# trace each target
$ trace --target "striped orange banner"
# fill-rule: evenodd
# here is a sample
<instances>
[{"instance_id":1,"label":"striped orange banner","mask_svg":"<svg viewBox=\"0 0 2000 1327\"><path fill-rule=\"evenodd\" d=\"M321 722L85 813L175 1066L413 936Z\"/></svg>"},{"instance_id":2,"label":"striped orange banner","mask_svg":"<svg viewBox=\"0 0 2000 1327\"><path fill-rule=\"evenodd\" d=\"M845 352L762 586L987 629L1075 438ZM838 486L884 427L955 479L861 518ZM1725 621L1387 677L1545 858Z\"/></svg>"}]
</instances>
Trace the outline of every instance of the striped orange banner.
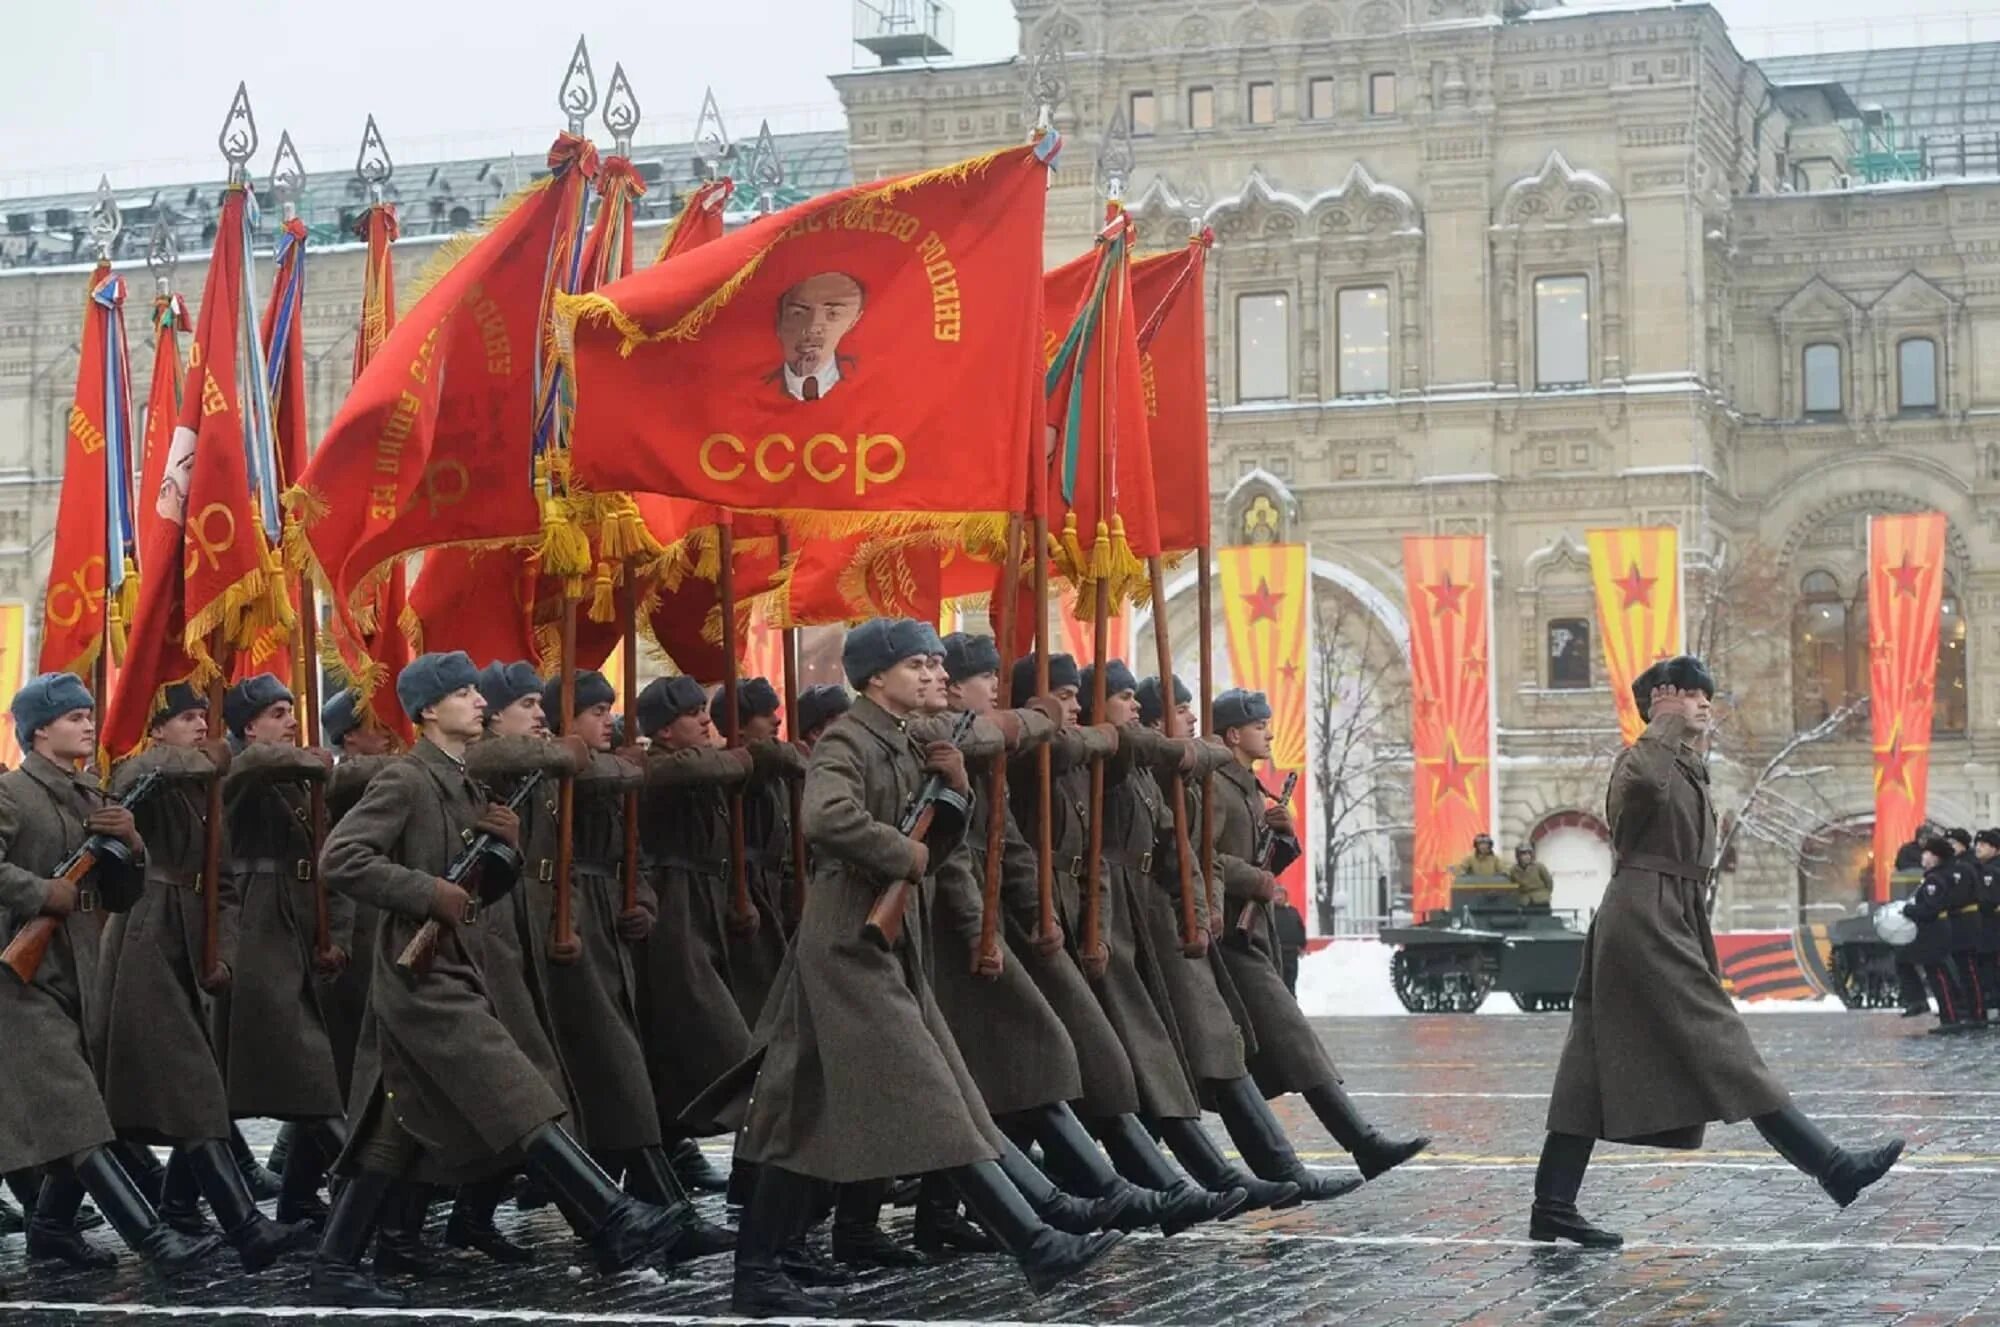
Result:
<instances>
[{"instance_id":1,"label":"striped orange banner","mask_svg":"<svg viewBox=\"0 0 2000 1327\"><path fill-rule=\"evenodd\" d=\"M1405 577L1409 608L1412 685L1412 743L1415 766L1413 908L1418 917L1450 905L1451 866L1470 853L1475 835L1492 832L1492 752L1488 566L1484 536L1407 536L1404 541Z\"/></svg>"},{"instance_id":2,"label":"striped orange banner","mask_svg":"<svg viewBox=\"0 0 2000 1327\"><path fill-rule=\"evenodd\" d=\"M1057 633L1055 638L1056 652L1069 652L1080 666L1088 666L1095 661L1094 622L1079 617L1075 590L1063 590L1056 615ZM1141 677L1152 671L1131 658L1130 607L1121 601L1113 602L1108 622L1108 653L1110 658L1123 660Z\"/></svg>"},{"instance_id":3,"label":"striped orange banner","mask_svg":"<svg viewBox=\"0 0 2000 1327\"><path fill-rule=\"evenodd\" d=\"M1609 683L1612 690L1624 742L1629 746L1644 729L1631 690L1633 680L1656 662L1682 653L1683 626L1677 527L1628 527L1587 530L1587 544Z\"/></svg>"},{"instance_id":4,"label":"striped orange banner","mask_svg":"<svg viewBox=\"0 0 2000 1327\"><path fill-rule=\"evenodd\" d=\"M1911 838L1924 815L1939 643L1946 522L1942 513L1872 516L1869 529L1870 710L1873 736L1875 801L1873 898L1879 903L1889 898L1889 878L1897 849Z\"/></svg>"},{"instance_id":5,"label":"striped orange banner","mask_svg":"<svg viewBox=\"0 0 2000 1327\"><path fill-rule=\"evenodd\" d=\"M1307 548L1302 545L1253 545L1216 550L1217 598L1223 609L1231 676L1235 686L1265 693L1272 707L1270 763L1258 776L1272 794L1280 790L1287 774L1299 774L1290 805L1302 850L1300 859L1278 877L1302 912L1308 911L1311 872L1307 818L1309 772L1306 747L1308 666L1306 652L1310 628Z\"/></svg>"}]
</instances>

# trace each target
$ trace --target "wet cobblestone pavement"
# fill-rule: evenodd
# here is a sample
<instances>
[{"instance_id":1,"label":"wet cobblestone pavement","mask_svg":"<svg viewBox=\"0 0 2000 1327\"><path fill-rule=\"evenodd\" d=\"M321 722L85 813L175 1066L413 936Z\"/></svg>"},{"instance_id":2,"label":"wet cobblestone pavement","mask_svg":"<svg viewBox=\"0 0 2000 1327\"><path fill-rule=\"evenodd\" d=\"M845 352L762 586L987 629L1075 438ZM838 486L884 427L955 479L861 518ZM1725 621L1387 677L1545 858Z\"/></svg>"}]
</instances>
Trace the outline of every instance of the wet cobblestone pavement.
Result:
<instances>
[{"instance_id":1,"label":"wet cobblestone pavement","mask_svg":"<svg viewBox=\"0 0 2000 1327\"><path fill-rule=\"evenodd\" d=\"M853 1321L1187 1324L1805 1324L2000 1324L2000 1031L1960 1039L1922 1036L1921 1023L1885 1014L1752 1014L1752 1036L1800 1102L1838 1140L1854 1144L1899 1132L1911 1142L1903 1165L1844 1212L1767 1149L1748 1124L1711 1130L1707 1149L1690 1155L1601 1146L1579 1205L1630 1241L1611 1255L1531 1245L1524 1229L1548 1086L1567 1019L1558 1015L1324 1020L1320 1025L1357 1098L1383 1127L1435 1134L1435 1152L1339 1201L1193 1231L1172 1240L1132 1237L1080 1285L1037 1300L1004 1259L966 1258L850 1288L842 1314ZM342 1321L705 1322L727 1319L729 1260L713 1258L670 1280L648 1272L607 1279L578 1270L567 1231L550 1211L518 1215L505 1206L499 1219L541 1250L539 1266L506 1272L469 1256L440 1277L411 1287L413 1308L397 1314L339 1315ZM127 1258L115 1274L73 1274L26 1268L21 1236L0 1237L0 1327L26 1322L153 1321L230 1324L332 1315L304 1308L302 1262L246 1279L224 1255L213 1274L161 1292ZM1337 1165L1330 1140L1295 1098L1279 1106L1308 1160ZM890 1217L891 1234L907 1234L907 1211Z\"/></svg>"}]
</instances>

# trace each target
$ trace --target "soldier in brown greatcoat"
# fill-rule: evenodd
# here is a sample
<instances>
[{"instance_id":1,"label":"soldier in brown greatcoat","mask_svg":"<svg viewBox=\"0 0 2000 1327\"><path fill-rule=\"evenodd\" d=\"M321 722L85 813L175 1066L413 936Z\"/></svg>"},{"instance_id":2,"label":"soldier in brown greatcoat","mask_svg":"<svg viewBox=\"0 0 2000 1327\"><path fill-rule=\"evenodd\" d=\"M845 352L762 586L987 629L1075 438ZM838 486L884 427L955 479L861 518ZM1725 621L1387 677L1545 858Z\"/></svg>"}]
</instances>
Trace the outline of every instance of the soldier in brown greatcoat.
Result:
<instances>
[{"instance_id":1,"label":"soldier in brown greatcoat","mask_svg":"<svg viewBox=\"0 0 2000 1327\"><path fill-rule=\"evenodd\" d=\"M0 1173L42 1172L40 1191L27 1218L29 1255L86 1266L102 1263L76 1229L76 1214L87 1191L127 1245L162 1275L172 1276L195 1266L219 1248L219 1240L184 1237L165 1225L110 1150L114 1134L90 1060L105 902L129 905L142 886L146 848L130 811L111 804L79 767L98 753L92 698L75 675L44 674L19 689L10 705L18 740L28 752L19 768L0 774L0 931L11 943L23 929L45 917L58 923L31 981L0 979L0 1045L5 1047L8 1086L0 1094ZM123 861L101 853L99 866L76 883L50 877L91 836L104 836L123 849Z\"/></svg>"},{"instance_id":2,"label":"soldier in brown greatcoat","mask_svg":"<svg viewBox=\"0 0 2000 1327\"><path fill-rule=\"evenodd\" d=\"M323 1176L345 1143L344 1101L322 1004L332 983L349 964L342 938L352 930L352 900L328 894L329 953L316 954L316 871L308 785L329 777L325 753L298 748L293 696L276 677L267 672L238 683L224 700L225 720L240 749L224 782L229 840L226 874L239 904L238 939L230 988L216 1008L217 1052L222 1062L232 1118L269 1118L309 1126L295 1131L285 1158L279 1220L324 1219L317 1193Z\"/></svg>"},{"instance_id":3,"label":"soldier in brown greatcoat","mask_svg":"<svg viewBox=\"0 0 2000 1327\"><path fill-rule=\"evenodd\" d=\"M757 1053L718 1082L698 1107L745 1124L739 1151L760 1170L739 1240L733 1306L739 1313L824 1312L831 1305L798 1289L781 1267L781 1252L811 1217L817 1182L850 1183L942 1170L1040 1289L1080 1272L1115 1243L1118 1235L1072 1236L1050 1228L996 1159L1007 1149L967 1071L926 979L927 881L933 856L941 863L963 834L963 821L942 809L923 842L897 828L931 772L962 801L970 788L961 751L919 714L943 649L933 629L908 620L876 620L850 631L843 646L843 667L861 698L815 745L805 789L805 828L815 868L801 924L759 1030ZM887 952L864 936L864 924L881 891L900 881L911 883L900 942Z\"/></svg>"},{"instance_id":4,"label":"soldier in brown greatcoat","mask_svg":"<svg viewBox=\"0 0 2000 1327\"><path fill-rule=\"evenodd\" d=\"M1280 947L1272 908L1277 874L1298 858L1299 847L1287 807L1267 805L1255 768L1270 756L1270 705L1263 693L1233 690L1216 697L1212 709L1216 737L1231 759L1210 781L1216 870L1222 877L1225 906L1223 941L1219 953L1257 1046L1248 1063L1254 1082L1236 1086L1233 1107L1223 1112L1234 1139L1261 1175L1294 1177L1297 1164L1266 1099L1293 1092L1300 1093L1338 1144L1351 1155L1365 1181L1409 1160L1430 1144L1428 1137L1390 1140L1361 1116L1316 1033L1283 980Z\"/></svg>"},{"instance_id":5,"label":"soldier in brown greatcoat","mask_svg":"<svg viewBox=\"0 0 2000 1327\"><path fill-rule=\"evenodd\" d=\"M341 1163L348 1178L333 1207L313 1269L311 1288L315 1301L359 1308L401 1302L359 1270L360 1259L386 1194L404 1176L462 1181L520 1163L551 1192L603 1271L623 1270L656 1253L680 1232L672 1214L624 1196L559 1123L564 1104L497 1017L485 972L486 947L473 894L444 877L467 844L486 834L519 852L519 821L470 778L465 765L466 748L481 735L484 703L471 659L461 653L423 655L404 669L396 682L399 701L423 734L413 751L378 774L328 839L322 865L330 886L366 899L382 912L376 935L362 951L377 969L356 1068L350 1142ZM428 962L405 968L397 961L432 921L437 944ZM482 866L476 888L488 899L509 880L489 881Z\"/></svg>"},{"instance_id":6,"label":"soldier in brown greatcoat","mask_svg":"<svg viewBox=\"0 0 2000 1327\"><path fill-rule=\"evenodd\" d=\"M559 725L564 735L588 749L592 762L575 781L571 906L572 926L582 950L576 963L549 963L545 974L551 1021L559 1053L569 1070L585 1142L611 1175L623 1173L628 1193L684 1214L685 1232L670 1251L677 1261L733 1250L734 1233L699 1216L663 1150L659 1118L639 1031L633 946L651 936L658 902L643 878L638 882L638 908L629 914L624 911L625 795L644 779L640 765L611 751L613 688L601 672L578 672L574 692L575 714ZM553 923L554 887L534 873L526 885L531 931L549 935ZM561 715L560 678L547 682L542 694L544 715Z\"/></svg>"},{"instance_id":7,"label":"soldier in brown greatcoat","mask_svg":"<svg viewBox=\"0 0 2000 1327\"><path fill-rule=\"evenodd\" d=\"M365 721L351 689L343 689L330 698L322 708L321 737L337 762L328 792L328 824L334 824L357 802L368 781L393 759L394 736L376 723ZM355 1046L373 972L372 963L351 961L355 948L374 934L378 918L373 906L348 898L353 917L334 937L351 959L321 996L343 1104L350 1095Z\"/></svg>"},{"instance_id":8,"label":"soldier in brown greatcoat","mask_svg":"<svg viewBox=\"0 0 2000 1327\"><path fill-rule=\"evenodd\" d=\"M1591 1247L1618 1247L1622 1238L1583 1219L1574 1204L1596 1139L1667 1148L1699 1148L1708 1122L1750 1120L1783 1158L1809 1175L1843 1208L1893 1166L1904 1145L1900 1138L1865 1152L1838 1147L1801 1113L1758 1055L1722 981L1705 898L1718 846L1706 764L1694 745L1709 729L1715 682L1699 660L1683 656L1654 664L1633 683L1633 698L1648 727L1614 764L1606 801L1615 859L1613 876L1591 925L1547 1114L1548 1134L1536 1175L1530 1237L1539 1241L1566 1239Z\"/></svg>"},{"instance_id":9,"label":"soldier in brown greatcoat","mask_svg":"<svg viewBox=\"0 0 2000 1327\"><path fill-rule=\"evenodd\" d=\"M778 777L753 776L744 789L745 870L752 903L758 914L757 928L739 935L727 925L725 907L721 934L729 984L748 1025L754 1026L783 960L786 943L785 903L789 892L792 843L790 789L804 773L804 756L788 743L776 743L779 696L767 678L744 678L737 688L740 744L749 748L770 742L770 752L781 760ZM725 731L725 690L718 688L710 703L711 723L717 731Z\"/></svg>"}]
</instances>

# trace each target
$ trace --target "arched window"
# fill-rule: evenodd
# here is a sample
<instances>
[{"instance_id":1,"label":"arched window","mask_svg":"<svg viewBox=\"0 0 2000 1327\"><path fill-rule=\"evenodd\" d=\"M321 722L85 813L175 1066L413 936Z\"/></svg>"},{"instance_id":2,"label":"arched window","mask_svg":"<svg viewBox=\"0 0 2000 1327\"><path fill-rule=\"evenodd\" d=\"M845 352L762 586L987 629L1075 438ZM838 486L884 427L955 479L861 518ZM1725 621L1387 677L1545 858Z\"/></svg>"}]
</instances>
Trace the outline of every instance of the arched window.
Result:
<instances>
[{"instance_id":1,"label":"arched window","mask_svg":"<svg viewBox=\"0 0 2000 1327\"><path fill-rule=\"evenodd\" d=\"M1794 727L1802 731L1822 722L1847 699L1849 691L1848 606L1833 575L1816 570L1803 577L1793 625Z\"/></svg>"},{"instance_id":2,"label":"arched window","mask_svg":"<svg viewBox=\"0 0 2000 1327\"><path fill-rule=\"evenodd\" d=\"M1839 415L1843 409L1841 347L1832 343L1818 343L1806 346L1803 354L1804 412L1809 415Z\"/></svg>"},{"instance_id":3,"label":"arched window","mask_svg":"<svg viewBox=\"0 0 2000 1327\"><path fill-rule=\"evenodd\" d=\"M1947 582L1941 604L1939 651L1935 679L1933 732L1943 734L1962 734L1966 731L1968 712L1967 689L1967 625L1952 587Z\"/></svg>"},{"instance_id":4,"label":"arched window","mask_svg":"<svg viewBox=\"0 0 2000 1327\"><path fill-rule=\"evenodd\" d=\"M1936 355L1936 343L1928 337L1913 337L1902 340L1898 346L1898 368L1899 411L1916 413L1934 411L1938 405L1938 389Z\"/></svg>"}]
</instances>

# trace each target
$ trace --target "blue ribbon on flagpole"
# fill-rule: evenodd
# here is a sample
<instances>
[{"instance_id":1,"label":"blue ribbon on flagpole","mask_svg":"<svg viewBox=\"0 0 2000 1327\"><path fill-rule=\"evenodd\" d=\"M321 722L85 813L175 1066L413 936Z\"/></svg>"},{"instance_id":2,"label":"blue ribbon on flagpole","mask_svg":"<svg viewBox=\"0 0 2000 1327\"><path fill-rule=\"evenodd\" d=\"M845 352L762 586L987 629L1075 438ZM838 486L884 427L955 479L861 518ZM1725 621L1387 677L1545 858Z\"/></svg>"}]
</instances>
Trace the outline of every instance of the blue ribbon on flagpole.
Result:
<instances>
[{"instance_id":1,"label":"blue ribbon on flagpole","mask_svg":"<svg viewBox=\"0 0 2000 1327\"><path fill-rule=\"evenodd\" d=\"M107 596L114 595L123 584L125 566L135 544L131 507L130 414L129 375L121 309L127 291L122 277L110 276L93 290L91 298L105 324L104 431L105 438L106 520L105 578Z\"/></svg>"}]
</instances>

